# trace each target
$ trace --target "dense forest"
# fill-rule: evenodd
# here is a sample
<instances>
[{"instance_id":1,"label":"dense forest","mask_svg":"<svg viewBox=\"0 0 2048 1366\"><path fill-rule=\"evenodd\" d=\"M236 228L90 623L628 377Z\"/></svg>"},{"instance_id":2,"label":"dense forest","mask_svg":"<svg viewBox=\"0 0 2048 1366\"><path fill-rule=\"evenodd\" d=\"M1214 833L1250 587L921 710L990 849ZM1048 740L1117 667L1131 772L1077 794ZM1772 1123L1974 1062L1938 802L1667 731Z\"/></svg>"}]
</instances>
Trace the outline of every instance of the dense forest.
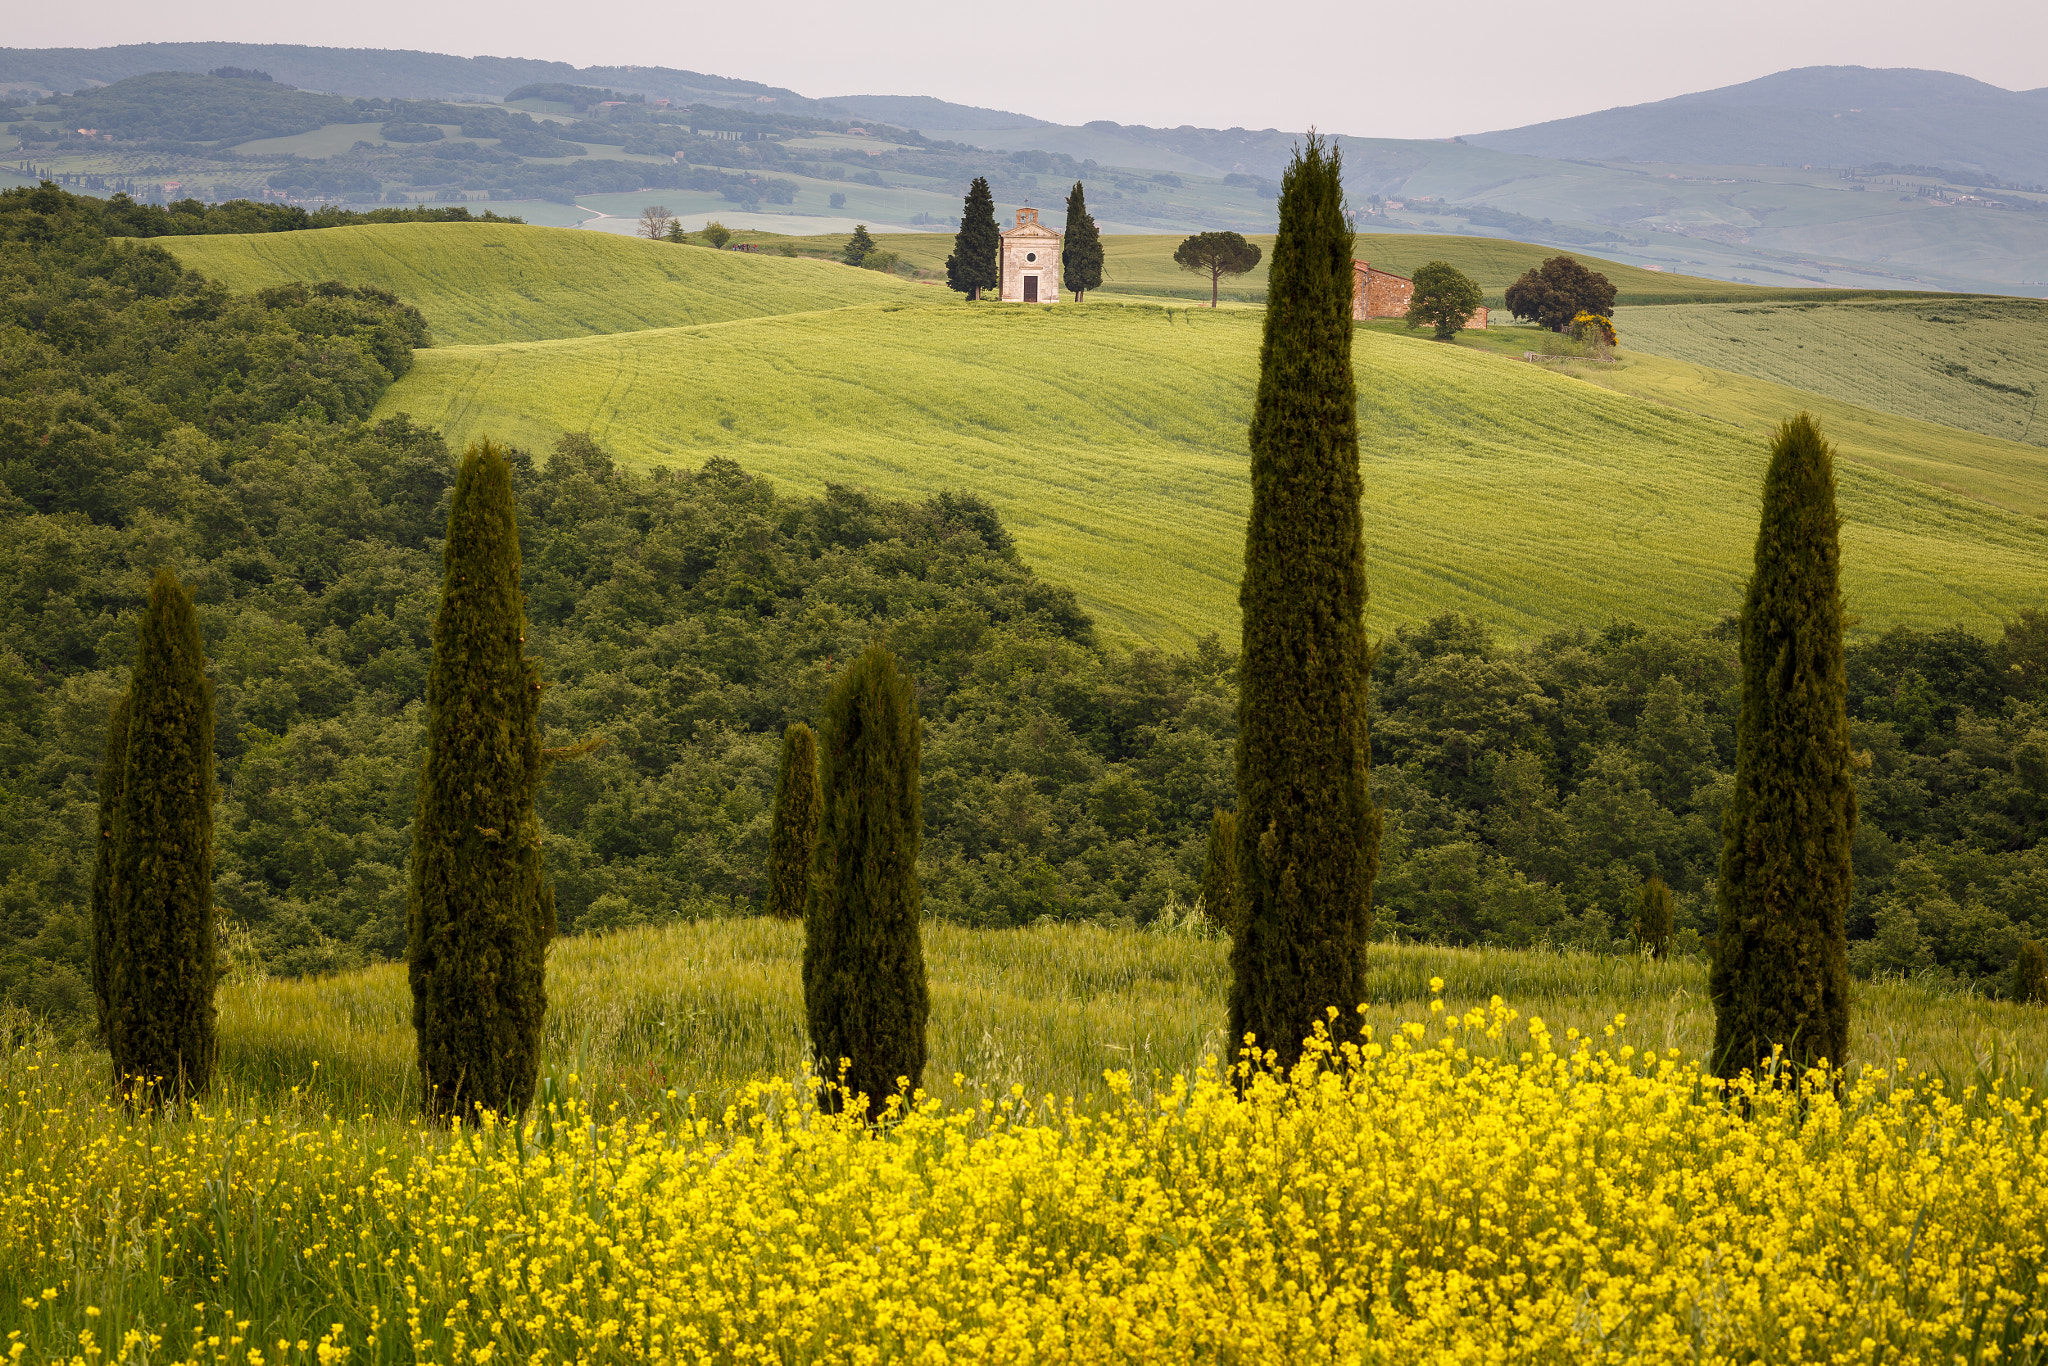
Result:
<instances>
[{"instance_id":1,"label":"dense forest","mask_svg":"<svg viewBox=\"0 0 2048 1366\"><path fill-rule=\"evenodd\" d=\"M149 573L170 564L198 595L219 708L218 900L233 953L281 974L327 970L400 953L423 684L453 459L438 435L406 419L368 420L377 397L430 339L420 315L388 295L329 281L235 296L122 230L103 204L49 188L0 193L0 994L75 1018L88 1001L82 973L96 778L107 708L124 683ZM555 769L542 803L565 931L760 909L778 738L787 721L812 719L836 667L879 636L915 673L925 723L925 904L930 914L995 926L1053 917L1147 921L1196 895L1209 812L1232 802L1235 654L1213 639L1183 653L1106 648L1070 592L1035 577L988 504L965 490L900 504L841 487L794 497L724 460L693 471L629 472L584 436L516 457L526 589L551 745L604 736L601 750ZM1697 950L1714 931L1711 893L1739 690L1730 622L1673 631L1615 622L1514 647L1465 618L1397 626L1377 656L1372 704L1375 783L1389 815L1376 933L1460 942L1625 948L1638 887L1653 872L1678 889L1680 944ZM1872 633L1850 648L1851 709L1863 767L1852 954L1861 971L1935 970L1995 986L2023 934L2048 934L2048 620L2028 614L1991 642L1964 631Z\"/></svg>"}]
</instances>

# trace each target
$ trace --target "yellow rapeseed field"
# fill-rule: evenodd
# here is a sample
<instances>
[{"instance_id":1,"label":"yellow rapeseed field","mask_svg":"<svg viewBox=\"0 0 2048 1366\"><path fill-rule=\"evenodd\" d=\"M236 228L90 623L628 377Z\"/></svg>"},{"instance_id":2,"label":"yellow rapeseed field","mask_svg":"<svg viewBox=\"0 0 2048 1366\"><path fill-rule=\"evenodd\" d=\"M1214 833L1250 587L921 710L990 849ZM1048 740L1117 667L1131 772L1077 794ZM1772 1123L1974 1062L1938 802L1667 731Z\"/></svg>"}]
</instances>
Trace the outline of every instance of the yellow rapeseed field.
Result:
<instances>
[{"instance_id":1,"label":"yellow rapeseed field","mask_svg":"<svg viewBox=\"0 0 2048 1366\"><path fill-rule=\"evenodd\" d=\"M1323 1044L1289 1077L1204 1068L1147 1082L1114 1072L1098 1106L1013 1092L964 1104L913 1096L877 1131L817 1115L800 1080L750 1085L723 1113L699 1114L681 1098L636 1114L586 1109L572 1078L523 1126L386 1132L356 1121L212 1110L152 1122L77 1103L29 1052L9 1059L0 1140L9 1173L0 1254L14 1358L87 1362L653 1361L1824 1362L2038 1361L2048 1347L2048 1155L2035 1096L1949 1092L1902 1068L1729 1095L1677 1054L1637 1050L1625 1019L1560 1036L1498 1000L1460 1013L1438 997L1408 1021Z\"/></svg>"}]
</instances>

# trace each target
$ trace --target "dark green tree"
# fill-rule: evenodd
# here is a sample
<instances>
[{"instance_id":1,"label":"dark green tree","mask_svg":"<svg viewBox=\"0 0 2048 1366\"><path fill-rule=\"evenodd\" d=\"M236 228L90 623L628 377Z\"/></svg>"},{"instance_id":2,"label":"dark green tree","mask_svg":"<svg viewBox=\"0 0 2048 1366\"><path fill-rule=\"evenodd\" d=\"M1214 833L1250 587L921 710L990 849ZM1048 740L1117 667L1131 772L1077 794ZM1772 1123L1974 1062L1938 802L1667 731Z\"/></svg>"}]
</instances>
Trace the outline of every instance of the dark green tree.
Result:
<instances>
[{"instance_id":1,"label":"dark green tree","mask_svg":"<svg viewBox=\"0 0 2048 1366\"><path fill-rule=\"evenodd\" d=\"M820 1105L834 1111L850 1096L864 1096L869 1111L878 1113L904 1080L913 1091L920 1085L925 1061L929 997L919 928L921 893L916 868L921 838L920 725L912 684L888 650L875 643L840 675L824 707L820 731L822 812L806 920L803 978L809 1035L822 1082Z\"/></svg>"},{"instance_id":2,"label":"dark green tree","mask_svg":"<svg viewBox=\"0 0 2048 1366\"><path fill-rule=\"evenodd\" d=\"M1617 291L1604 275L1590 270L1567 255L1545 259L1540 267L1530 269L1506 290L1504 301L1515 318L1536 321L1553 331L1563 331L1581 311L1608 318L1612 313Z\"/></svg>"},{"instance_id":3,"label":"dark green tree","mask_svg":"<svg viewBox=\"0 0 2048 1366\"><path fill-rule=\"evenodd\" d=\"M97 1007L97 1028L103 1039L107 1028L109 1002L108 985L112 954L114 919L112 893L118 845L115 835L125 777L129 720L134 699L131 686L110 709L104 758L99 779L96 858L91 894L90 974Z\"/></svg>"},{"instance_id":4,"label":"dark green tree","mask_svg":"<svg viewBox=\"0 0 2048 1366\"><path fill-rule=\"evenodd\" d=\"M1412 278L1413 290L1405 320L1411 328L1426 325L1432 326L1436 340L1450 341L1485 301L1478 284L1447 261L1431 261L1415 271Z\"/></svg>"},{"instance_id":5,"label":"dark green tree","mask_svg":"<svg viewBox=\"0 0 2048 1366\"><path fill-rule=\"evenodd\" d=\"M543 685L523 649L526 631L511 467L504 450L485 439L468 447L457 476L444 550L444 587L433 631L434 655L427 685L428 727L414 825L408 928L408 960L424 1107L434 1118L471 1118L478 1106L509 1117L525 1111L536 1086L545 998L545 950L554 930L554 897L546 878L535 802L545 767L538 716Z\"/></svg>"},{"instance_id":6,"label":"dark green tree","mask_svg":"<svg viewBox=\"0 0 2048 1366\"><path fill-rule=\"evenodd\" d=\"M1061 259L1061 281L1072 293L1075 302L1081 302L1088 290L1099 288L1102 284L1104 257L1098 228L1086 206L1083 184L1077 181L1067 200Z\"/></svg>"},{"instance_id":7,"label":"dark green tree","mask_svg":"<svg viewBox=\"0 0 2048 1366\"><path fill-rule=\"evenodd\" d=\"M797 722L786 727L771 830L769 865L769 913L779 919L797 919L805 913L818 829L821 802L815 736L809 727Z\"/></svg>"},{"instance_id":8,"label":"dark green tree","mask_svg":"<svg viewBox=\"0 0 2048 1366\"><path fill-rule=\"evenodd\" d=\"M2015 962L2013 998L2021 1004L2048 1004L2048 954L2039 940L2025 939L2020 944Z\"/></svg>"},{"instance_id":9,"label":"dark green tree","mask_svg":"<svg viewBox=\"0 0 2048 1366\"><path fill-rule=\"evenodd\" d=\"M954 250L946 260L948 288L966 294L971 300L980 300L982 290L997 287L1000 281L999 270L1000 232L995 217L992 193L985 177L975 177L965 198Z\"/></svg>"},{"instance_id":10,"label":"dark green tree","mask_svg":"<svg viewBox=\"0 0 2048 1366\"><path fill-rule=\"evenodd\" d=\"M1372 887L1379 863L1380 816L1370 792L1367 702L1371 655L1362 618L1366 605L1356 393L1351 361L1352 232L1345 216L1340 154L1312 133L1284 173L1261 352L1261 373L1250 431L1252 499L1240 596L1243 626L1237 760L1239 915L1244 926L1231 950L1230 1037L1236 1047L1249 1035L1289 1066L1326 1008L1337 1008L1345 1025L1364 995Z\"/></svg>"},{"instance_id":11,"label":"dark green tree","mask_svg":"<svg viewBox=\"0 0 2048 1366\"><path fill-rule=\"evenodd\" d=\"M1217 305L1220 278L1225 275L1241 275L1255 269L1262 257L1260 248L1236 232L1221 231L1196 234L1185 239L1175 250L1174 260L1183 270L1210 278L1212 288L1212 309Z\"/></svg>"},{"instance_id":12,"label":"dark green tree","mask_svg":"<svg viewBox=\"0 0 2048 1366\"><path fill-rule=\"evenodd\" d=\"M1734 789L1725 808L1717 901L1718 925L1710 991L1717 1012L1713 1064L1718 1075L1732 1078L1769 1060L1776 1045L1800 1071L1823 1058L1837 1071L1844 1066L1850 1021L1845 921L1852 881L1851 856L1857 813L1846 706L1839 540L1832 448L1806 413L1781 424L1772 443L1751 577L1739 620L1742 685Z\"/></svg>"},{"instance_id":13,"label":"dark green tree","mask_svg":"<svg viewBox=\"0 0 2048 1366\"><path fill-rule=\"evenodd\" d=\"M126 713L124 753L111 830L114 850L108 877L104 959L105 1031L116 1087L151 1106L204 1093L211 1081L217 1056L214 996L218 973L212 894L215 711L198 618L190 594L167 569L157 572L141 624L139 648L128 696L118 710Z\"/></svg>"},{"instance_id":14,"label":"dark green tree","mask_svg":"<svg viewBox=\"0 0 2048 1366\"><path fill-rule=\"evenodd\" d=\"M1218 809L1213 813L1209 833L1202 884L1202 895L1205 913L1209 920L1233 938L1239 934L1237 821L1235 812Z\"/></svg>"},{"instance_id":15,"label":"dark green tree","mask_svg":"<svg viewBox=\"0 0 2048 1366\"><path fill-rule=\"evenodd\" d=\"M857 267L865 264L869 256L877 250L877 245L870 234L865 224L857 224L854 232L843 250L842 258L845 263Z\"/></svg>"},{"instance_id":16,"label":"dark green tree","mask_svg":"<svg viewBox=\"0 0 2048 1366\"><path fill-rule=\"evenodd\" d=\"M1667 959L1675 928L1675 900L1671 890L1661 876L1652 875L1642 887L1634 930L1637 941L1659 961Z\"/></svg>"}]
</instances>

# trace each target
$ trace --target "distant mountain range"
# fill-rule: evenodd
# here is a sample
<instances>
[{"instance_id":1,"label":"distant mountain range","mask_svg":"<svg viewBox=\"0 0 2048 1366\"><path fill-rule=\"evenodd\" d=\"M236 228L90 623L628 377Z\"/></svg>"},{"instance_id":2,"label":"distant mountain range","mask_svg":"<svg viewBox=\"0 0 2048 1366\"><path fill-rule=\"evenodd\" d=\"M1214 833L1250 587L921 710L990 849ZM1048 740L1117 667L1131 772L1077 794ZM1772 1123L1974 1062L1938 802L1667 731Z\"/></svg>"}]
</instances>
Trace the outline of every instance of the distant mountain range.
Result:
<instances>
[{"instance_id":1,"label":"distant mountain range","mask_svg":"<svg viewBox=\"0 0 2048 1366\"><path fill-rule=\"evenodd\" d=\"M1956 74L1921 69L1820 66L1789 70L1742 84L1502 131L1465 136L1468 143L1547 158L1704 164L1866 166L1875 163L1935 166L2026 184L2048 183L2048 88L2015 92Z\"/></svg>"}]
</instances>

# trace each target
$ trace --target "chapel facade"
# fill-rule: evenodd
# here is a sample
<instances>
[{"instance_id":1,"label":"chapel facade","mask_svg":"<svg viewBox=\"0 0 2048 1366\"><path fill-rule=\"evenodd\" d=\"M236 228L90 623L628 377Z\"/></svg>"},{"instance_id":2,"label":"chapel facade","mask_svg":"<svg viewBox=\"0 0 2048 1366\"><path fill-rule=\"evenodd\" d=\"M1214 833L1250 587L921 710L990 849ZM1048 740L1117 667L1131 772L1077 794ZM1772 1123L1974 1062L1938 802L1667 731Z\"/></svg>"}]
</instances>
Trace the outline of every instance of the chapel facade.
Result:
<instances>
[{"instance_id":1,"label":"chapel facade","mask_svg":"<svg viewBox=\"0 0 2048 1366\"><path fill-rule=\"evenodd\" d=\"M1371 267L1368 261L1354 260L1354 282L1352 313L1354 321L1405 317L1415 288L1412 279ZM1465 322L1464 329L1486 330L1490 311L1482 304Z\"/></svg>"},{"instance_id":2,"label":"chapel facade","mask_svg":"<svg viewBox=\"0 0 2048 1366\"><path fill-rule=\"evenodd\" d=\"M1062 235L1039 222L1037 208L1018 208L1016 226L1002 231L999 255L999 299L1004 302L1055 303L1059 301L1059 272Z\"/></svg>"}]
</instances>

